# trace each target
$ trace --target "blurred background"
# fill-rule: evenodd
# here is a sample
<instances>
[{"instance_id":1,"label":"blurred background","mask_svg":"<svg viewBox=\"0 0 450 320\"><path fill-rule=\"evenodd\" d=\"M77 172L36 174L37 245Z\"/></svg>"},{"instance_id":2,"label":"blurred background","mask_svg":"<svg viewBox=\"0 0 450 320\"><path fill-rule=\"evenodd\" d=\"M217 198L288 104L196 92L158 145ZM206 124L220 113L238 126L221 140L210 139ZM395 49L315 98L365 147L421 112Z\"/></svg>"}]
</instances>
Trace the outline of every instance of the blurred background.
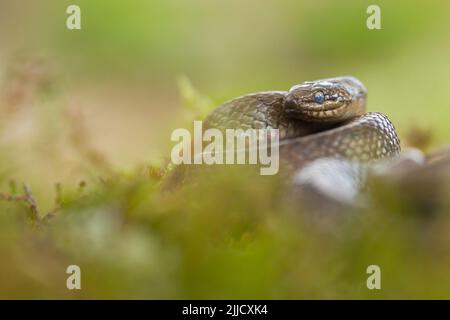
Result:
<instances>
[{"instance_id":1,"label":"blurred background","mask_svg":"<svg viewBox=\"0 0 450 320\"><path fill-rule=\"evenodd\" d=\"M171 147L170 132L181 125L190 126L185 114L190 104L203 105L208 110L228 99L250 92L287 89L300 82L341 75L354 75L363 81L369 91L368 110L386 112L398 129L403 145L417 145L432 149L450 141L450 28L450 3L442 0L413 1L285 0L129 0L42 0L0 0L0 173L3 189L8 191L12 184L26 182L31 187L43 213L52 210L59 185L68 185L76 189L78 185L112 171L129 172L151 163L163 164ZM81 6L82 30L66 29L66 9L71 3ZM366 29L367 7L371 4L380 5L382 30ZM161 288L152 297L179 297L164 279L165 274L156 282ZM267 288L256 279L248 293L262 293L259 297L278 297L264 293ZM265 243L253 253L258 262L272 244ZM35 288L39 288L41 274L32 274ZM130 235L131 243L140 243L139 233ZM203 291L196 294L181 297L202 297ZM9 283L10 288L17 288L17 283ZM49 292L58 297L59 290ZM29 289L28 279L22 285ZM100 287L98 297L105 293Z\"/></svg>"}]
</instances>

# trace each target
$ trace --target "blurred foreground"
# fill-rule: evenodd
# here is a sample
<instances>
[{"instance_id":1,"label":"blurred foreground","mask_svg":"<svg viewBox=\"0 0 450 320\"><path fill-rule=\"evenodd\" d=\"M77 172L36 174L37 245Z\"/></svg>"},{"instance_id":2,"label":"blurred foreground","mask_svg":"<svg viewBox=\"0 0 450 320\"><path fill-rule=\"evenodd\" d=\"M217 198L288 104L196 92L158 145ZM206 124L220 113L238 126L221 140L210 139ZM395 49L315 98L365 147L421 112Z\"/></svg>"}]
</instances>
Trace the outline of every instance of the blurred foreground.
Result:
<instances>
[{"instance_id":1,"label":"blurred foreground","mask_svg":"<svg viewBox=\"0 0 450 320\"><path fill-rule=\"evenodd\" d=\"M148 167L129 174L112 173L97 183L59 189L54 210L46 216L36 204L31 190L22 191L22 187L11 184L10 192L1 194L0 214L0 298L155 298L245 299L268 298L279 299L326 298L450 298L449 252L450 248L450 204L449 200L450 180L448 175L430 200L410 196L411 187L403 189L386 181L375 181L370 190L371 204L368 209L347 209L344 214L312 211L294 197L287 196L278 177L253 175L239 167L216 170L214 175L199 176L195 184L179 188L172 192L161 193L162 170ZM66 267L72 264L80 265L82 273L82 290L66 290ZM379 265L382 272L382 290L368 290L366 286L366 269L371 264Z\"/></svg>"}]
</instances>

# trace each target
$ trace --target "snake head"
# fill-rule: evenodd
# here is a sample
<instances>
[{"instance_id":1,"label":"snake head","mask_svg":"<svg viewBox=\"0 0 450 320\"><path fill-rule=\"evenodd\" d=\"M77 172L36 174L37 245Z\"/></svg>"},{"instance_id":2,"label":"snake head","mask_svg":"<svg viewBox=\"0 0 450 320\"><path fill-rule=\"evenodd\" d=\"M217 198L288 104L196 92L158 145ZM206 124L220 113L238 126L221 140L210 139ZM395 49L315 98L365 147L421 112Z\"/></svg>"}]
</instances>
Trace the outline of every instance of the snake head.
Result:
<instances>
[{"instance_id":1,"label":"snake head","mask_svg":"<svg viewBox=\"0 0 450 320\"><path fill-rule=\"evenodd\" d=\"M295 86L290 89L285 97L284 106L284 111L288 116L306 121L317 122L339 122L347 120L363 114L365 110L367 91L363 84L357 79L353 77L340 77L307 82Z\"/></svg>"}]
</instances>

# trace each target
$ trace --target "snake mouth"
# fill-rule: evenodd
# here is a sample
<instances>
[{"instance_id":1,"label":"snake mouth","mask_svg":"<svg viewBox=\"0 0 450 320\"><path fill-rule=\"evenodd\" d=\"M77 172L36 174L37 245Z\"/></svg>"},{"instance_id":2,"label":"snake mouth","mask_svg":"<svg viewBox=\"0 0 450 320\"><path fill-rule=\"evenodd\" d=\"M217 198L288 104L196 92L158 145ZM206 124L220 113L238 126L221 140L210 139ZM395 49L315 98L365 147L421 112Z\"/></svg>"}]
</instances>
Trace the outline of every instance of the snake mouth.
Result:
<instances>
[{"instance_id":1,"label":"snake mouth","mask_svg":"<svg viewBox=\"0 0 450 320\"><path fill-rule=\"evenodd\" d=\"M322 104L317 104L309 102L311 101L298 100L294 98L287 97L285 101L284 108L284 112L290 117L302 120L313 121L333 121L333 119L340 121L345 114L351 104L351 101L347 101L343 99L339 101L328 101Z\"/></svg>"},{"instance_id":2,"label":"snake mouth","mask_svg":"<svg viewBox=\"0 0 450 320\"><path fill-rule=\"evenodd\" d=\"M321 105L312 104L308 103L300 103L300 109L307 111L315 111L319 112L326 111L330 111L337 110L341 108L346 106L350 101L338 100L340 101L332 101L328 103L325 103Z\"/></svg>"},{"instance_id":3,"label":"snake mouth","mask_svg":"<svg viewBox=\"0 0 450 320\"><path fill-rule=\"evenodd\" d=\"M300 113L296 116L302 120L315 121L319 121L338 122L345 118L346 111L348 110L348 104L342 103L337 104L333 104L328 106L322 106L316 107L318 106L306 107L300 108L299 112Z\"/></svg>"}]
</instances>

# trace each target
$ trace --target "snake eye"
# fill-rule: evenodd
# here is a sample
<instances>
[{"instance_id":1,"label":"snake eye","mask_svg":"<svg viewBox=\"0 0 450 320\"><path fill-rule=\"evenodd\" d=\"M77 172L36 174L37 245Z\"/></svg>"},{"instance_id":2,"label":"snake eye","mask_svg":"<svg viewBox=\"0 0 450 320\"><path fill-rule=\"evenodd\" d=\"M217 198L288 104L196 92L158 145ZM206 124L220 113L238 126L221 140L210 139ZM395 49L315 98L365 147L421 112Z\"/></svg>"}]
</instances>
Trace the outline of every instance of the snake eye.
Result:
<instances>
[{"instance_id":1,"label":"snake eye","mask_svg":"<svg viewBox=\"0 0 450 320\"><path fill-rule=\"evenodd\" d=\"M314 101L319 104L320 104L324 103L325 99L325 97L323 93L322 92L318 92L316 93L315 93L314 97Z\"/></svg>"}]
</instances>

